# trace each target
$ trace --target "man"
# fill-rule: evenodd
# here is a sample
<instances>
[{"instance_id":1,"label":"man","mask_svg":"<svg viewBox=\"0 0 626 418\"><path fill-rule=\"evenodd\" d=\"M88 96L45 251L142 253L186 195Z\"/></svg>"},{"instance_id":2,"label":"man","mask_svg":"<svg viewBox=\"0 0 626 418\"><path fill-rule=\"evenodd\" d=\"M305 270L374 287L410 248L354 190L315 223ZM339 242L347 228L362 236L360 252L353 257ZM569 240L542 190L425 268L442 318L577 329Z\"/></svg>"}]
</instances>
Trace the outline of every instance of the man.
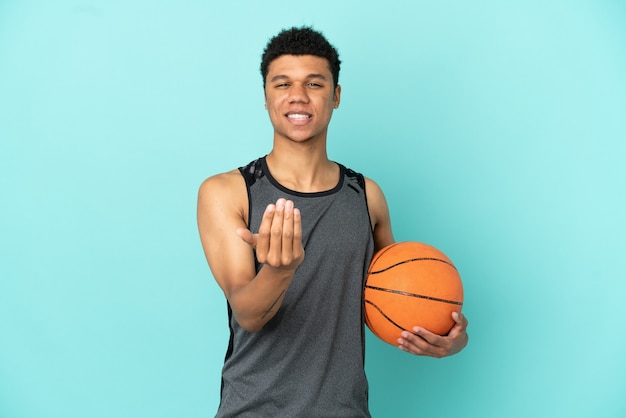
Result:
<instances>
[{"instance_id":1,"label":"man","mask_svg":"<svg viewBox=\"0 0 626 418\"><path fill-rule=\"evenodd\" d=\"M222 374L221 401L217 416L284 417L321 416L338 417L369 416L367 400L368 389L364 367L363 282L373 252L394 242L388 209L383 193L376 183L329 159L326 146L328 126L333 112L340 104L341 88L338 83L340 61L337 52L319 32L306 27L285 30L270 40L264 52L261 67L264 83L266 107L274 129L273 148L269 154L241 168L209 178L199 187L198 222L202 244L211 270L227 299L231 336ZM439 336L419 328L398 335L398 348L413 354L441 357L458 353L467 343L466 320L461 314L454 314L455 326L447 336Z\"/></svg>"}]
</instances>

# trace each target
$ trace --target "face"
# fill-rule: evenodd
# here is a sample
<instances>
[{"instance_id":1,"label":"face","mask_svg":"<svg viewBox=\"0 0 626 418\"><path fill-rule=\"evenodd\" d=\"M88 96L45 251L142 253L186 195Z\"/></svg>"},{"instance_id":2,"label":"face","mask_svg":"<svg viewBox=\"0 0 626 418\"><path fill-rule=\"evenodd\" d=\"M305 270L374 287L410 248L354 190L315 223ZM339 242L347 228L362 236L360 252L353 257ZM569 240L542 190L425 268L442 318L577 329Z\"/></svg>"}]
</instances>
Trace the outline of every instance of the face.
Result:
<instances>
[{"instance_id":1,"label":"face","mask_svg":"<svg viewBox=\"0 0 626 418\"><path fill-rule=\"evenodd\" d=\"M334 109L339 106L340 96L340 86L334 87L333 78L328 62L325 58L309 55L298 56L290 55L284 55L270 62L266 79L265 93L266 105L274 130L274 138L300 142L318 139L325 140L328 126Z\"/></svg>"}]
</instances>

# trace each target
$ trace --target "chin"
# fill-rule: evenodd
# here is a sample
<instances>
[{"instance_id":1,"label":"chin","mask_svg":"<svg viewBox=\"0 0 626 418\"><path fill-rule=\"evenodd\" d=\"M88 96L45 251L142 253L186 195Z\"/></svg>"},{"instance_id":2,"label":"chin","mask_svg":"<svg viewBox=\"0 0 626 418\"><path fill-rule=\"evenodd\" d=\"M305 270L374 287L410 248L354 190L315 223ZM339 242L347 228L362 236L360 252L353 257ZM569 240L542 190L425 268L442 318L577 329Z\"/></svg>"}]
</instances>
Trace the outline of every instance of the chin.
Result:
<instances>
[{"instance_id":1,"label":"chin","mask_svg":"<svg viewBox=\"0 0 626 418\"><path fill-rule=\"evenodd\" d=\"M325 137L324 132L310 132L312 131L304 132L288 132L283 136L292 141L297 142L308 142L313 141L317 139Z\"/></svg>"},{"instance_id":2,"label":"chin","mask_svg":"<svg viewBox=\"0 0 626 418\"><path fill-rule=\"evenodd\" d=\"M277 132L276 136L292 142L299 142L297 143L307 142L313 140L317 135L309 133L299 132L296 133L292 132Z\"/></svg>"},{"instance_id":3,"label":"chin","mask_svg":"<svg viewBox=\"0 0 626 418\"><path fill-rule=\"evenodd\" d=\"M313 141L318 137L316 136L297 135L299 136L289 136L287 137L290 141L300 143L304 143Z\"/></svg>"}]
</instances>

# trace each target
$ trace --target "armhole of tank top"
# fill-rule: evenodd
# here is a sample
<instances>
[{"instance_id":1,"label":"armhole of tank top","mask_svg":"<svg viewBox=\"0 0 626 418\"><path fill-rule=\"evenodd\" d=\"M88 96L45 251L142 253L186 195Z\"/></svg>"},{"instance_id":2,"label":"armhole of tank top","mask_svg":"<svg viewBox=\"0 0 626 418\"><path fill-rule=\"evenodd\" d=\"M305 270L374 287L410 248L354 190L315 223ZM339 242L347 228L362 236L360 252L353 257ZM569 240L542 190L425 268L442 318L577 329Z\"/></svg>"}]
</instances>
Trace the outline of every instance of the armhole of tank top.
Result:
<instances>
[{"instance_id":1,"label":"armhole of tank top","mask_svg":"<svg viewBox=\"0 0 626 418\"><path fill-rule=\"evenodd\" d=\"M240 166L239 171L242 176L244 180L246 191L247 203L248 211L246 219L246 225L249 229L251 222L251 216L252 210L251 205L252 207L250 188L250 180L246 174L246 170L248 166L245 167L241 167Z\"/></svg>"},{"instance_id":2,"label":"armhole of tank top","mask_svg":"<svg viewBox=\"0 0 626 418\"><path fill-rule=\"evenodd\" d=\"M246 222L246 226L249 230L252 220L252 205L251 186L257 179L255 176L256 170L250 173L250 167L258 165L259 159L245 166L238 169L243 178L245 183L247 200L248 212ZM262 264L258 262L255 254L255 269L257 273L262 268Z\"/></svg>"},{"instance_id":3,"label":"armhole of tank top","mask_svg":"<svg viewBox=\"0 0 626 418\"><path fill-rule=\"evenodd\" d=\"M372 223L371 215L369 207L367 198L366 181L364 175L351 169L349 169L344 166L340 164L339 165L343 174L347 177L351 177L355 179L359 187L363 190L363 194L365 206L367 211L370 228L371 233L373 239L374 233L374 229ZM354 187L355 186L349 186Z\"/></svg>"},{"instance_id":4,"label":"armhole of tank top","mask_svg":"<svg viewBox=\"0 0 626 418\"><path fill-rule=\"evenodd\" d=\"M365 204L368 216L372 238L374 238L374 227L372 223L371 215L367 197L367 190L365 178L361 173L357 173L358 179L362 186L364 194Z\"/></svg>"}]
</instances>

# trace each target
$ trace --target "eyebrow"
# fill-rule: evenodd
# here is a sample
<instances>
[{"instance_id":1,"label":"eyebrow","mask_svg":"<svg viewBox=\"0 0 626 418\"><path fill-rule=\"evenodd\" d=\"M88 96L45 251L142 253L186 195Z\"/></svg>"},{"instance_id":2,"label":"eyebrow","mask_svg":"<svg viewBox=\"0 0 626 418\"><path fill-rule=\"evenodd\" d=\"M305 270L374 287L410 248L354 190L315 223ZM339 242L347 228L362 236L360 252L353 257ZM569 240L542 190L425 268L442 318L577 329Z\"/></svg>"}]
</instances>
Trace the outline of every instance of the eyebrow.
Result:
<instances>
[{"instance_id":1,"label":"eyebrow","mask_svg":"<svg viewBox=\"0 0 626 418\"><path fill-rule=\"evenodd\" d=\"M327 79L323 74L313 73L309 74L306 78L307 80L312 79L320 79L324 81L328 80ZM272 82L288 79L291 78L286 75L282 74L280 74L275 76L269 81Z\"/></svg>"}]
</instances>

